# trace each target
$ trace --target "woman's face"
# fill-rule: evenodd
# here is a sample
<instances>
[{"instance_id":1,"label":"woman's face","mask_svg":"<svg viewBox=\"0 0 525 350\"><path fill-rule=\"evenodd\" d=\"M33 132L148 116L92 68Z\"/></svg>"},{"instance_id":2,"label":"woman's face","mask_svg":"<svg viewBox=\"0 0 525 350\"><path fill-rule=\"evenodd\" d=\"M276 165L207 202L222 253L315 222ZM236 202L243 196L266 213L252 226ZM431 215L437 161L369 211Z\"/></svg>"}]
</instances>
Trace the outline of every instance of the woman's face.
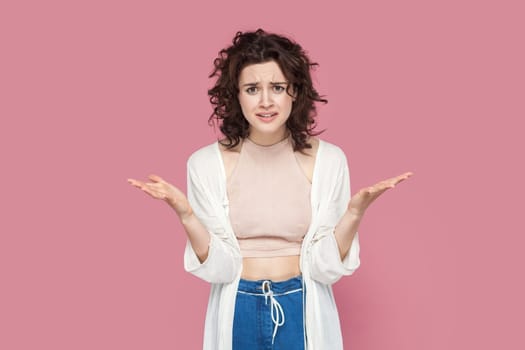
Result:
<instances>
[{"instance_id":1,"label":"woman's face","mask_svg":"<svg viewBox=\"0 0 525 350\"><path fill-rule=\"evenodd\" d=\"M271 144L281 140L287 135L286 122L290 115L294 98L286 92L288 83L276 61L270 61L263 63L249 65L243 68L239 77L239 93L238 98L244 116L250 125L249 136L255 142L262 144Z\"/></svg>"}]
</instances>

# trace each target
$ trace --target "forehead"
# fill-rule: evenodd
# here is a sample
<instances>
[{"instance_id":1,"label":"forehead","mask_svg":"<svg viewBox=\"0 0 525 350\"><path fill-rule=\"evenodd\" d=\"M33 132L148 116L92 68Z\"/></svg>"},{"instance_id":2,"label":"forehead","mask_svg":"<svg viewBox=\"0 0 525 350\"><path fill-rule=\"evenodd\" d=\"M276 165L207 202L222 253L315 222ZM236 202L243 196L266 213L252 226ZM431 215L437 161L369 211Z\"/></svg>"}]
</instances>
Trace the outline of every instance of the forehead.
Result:
<instances>
[{"instance_id":1,"label":"forehead","mask_svg":"<svg viewBox=\"0 0 525 350\"><path fill-rule=\"evenodd\" d=\"M280 68L278 64L274 61L270 61L268 62L255 64L251 64L247 66L242 69L239 78L239 83L271 82L282 82L286 80L283 73Z\"/></svg>"}]
</instances>

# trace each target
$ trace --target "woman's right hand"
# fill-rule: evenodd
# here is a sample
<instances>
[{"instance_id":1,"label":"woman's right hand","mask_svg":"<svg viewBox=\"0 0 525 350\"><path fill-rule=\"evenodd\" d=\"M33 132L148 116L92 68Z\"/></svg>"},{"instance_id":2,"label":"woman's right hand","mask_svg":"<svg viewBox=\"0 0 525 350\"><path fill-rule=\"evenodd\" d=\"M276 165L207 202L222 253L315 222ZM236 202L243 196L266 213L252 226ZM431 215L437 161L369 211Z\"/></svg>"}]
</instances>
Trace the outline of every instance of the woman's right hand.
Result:
<instances>
[{"instance_id":1,"label":"woman's right hand","mask_svg":"<svg viewBox=\"0 0 525 350\"><path fill-rule=\"evenodd\" d=\"M181 220L188 217L192 214L192 210L186 197L183 192L157 175L149 175L148 177L152 182L143 182L132 179L128 179L129 184L141 189L153 198L163 200L175 210Z\"/></svg>"}]
</instances>

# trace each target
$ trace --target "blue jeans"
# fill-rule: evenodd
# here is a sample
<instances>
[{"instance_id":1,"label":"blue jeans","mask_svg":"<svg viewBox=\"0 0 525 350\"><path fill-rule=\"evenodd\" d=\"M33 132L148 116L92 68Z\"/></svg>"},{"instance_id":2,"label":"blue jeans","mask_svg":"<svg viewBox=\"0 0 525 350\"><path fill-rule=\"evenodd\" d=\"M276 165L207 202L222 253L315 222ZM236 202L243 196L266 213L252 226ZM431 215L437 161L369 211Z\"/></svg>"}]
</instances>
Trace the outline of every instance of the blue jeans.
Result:
<instances>
[{"instance_id":1,"label":"blue jeans","mask_svg":"<svg viewBox=\"0 0 525 350\"><path fill-rule=\"evenodd\" d=\"M302 277L298 276L285 281L275 282L268 280L253 281L241 279L237 292L233 328L233 350L304 350L304 330Z\"/></svg>"}]
</instances>

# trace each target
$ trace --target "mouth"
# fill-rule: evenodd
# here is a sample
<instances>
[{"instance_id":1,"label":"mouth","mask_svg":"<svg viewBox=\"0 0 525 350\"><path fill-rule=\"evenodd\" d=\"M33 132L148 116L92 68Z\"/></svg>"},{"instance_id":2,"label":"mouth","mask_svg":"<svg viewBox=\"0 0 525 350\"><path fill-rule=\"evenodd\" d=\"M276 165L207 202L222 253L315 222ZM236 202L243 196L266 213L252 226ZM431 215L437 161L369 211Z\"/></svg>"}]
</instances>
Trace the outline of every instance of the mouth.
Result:
<instances>
[{"instance_id":1,"label":"mouth","mask_svg":"<svg viewBox=\"0 0 525 350\"><path fill-rule=\"evenodd\" d=\"M269 119L277 115L276 111L271 113L257 113L256 115L261 118L268 119Z\"/></svg>"}]
</instances>

